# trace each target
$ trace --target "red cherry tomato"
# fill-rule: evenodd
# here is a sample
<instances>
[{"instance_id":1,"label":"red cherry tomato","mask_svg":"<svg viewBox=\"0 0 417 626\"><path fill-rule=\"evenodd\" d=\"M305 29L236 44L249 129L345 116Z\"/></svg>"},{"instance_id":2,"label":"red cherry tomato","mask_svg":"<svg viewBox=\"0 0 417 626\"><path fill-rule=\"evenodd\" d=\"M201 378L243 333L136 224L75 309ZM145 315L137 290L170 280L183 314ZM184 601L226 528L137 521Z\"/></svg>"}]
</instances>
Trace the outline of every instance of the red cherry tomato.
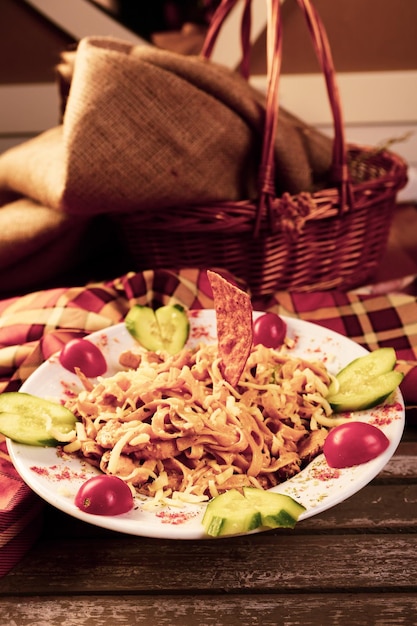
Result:
<instances>
[{"instance_id":1,"label":"red cherry tomato","mask_svg":"<svg viewBox=\"0 0 417 626\"><path fill-rule=\"evenodd\" d=\"M367 462L380 455L389 446L389 441L385 434L378 428L370 424L362 422L347 422L332 429L327 436L323 448L323 452L329 466L336 468L352 467Z\"/></svg>"},{"instance_id":2,"label":"red cherry tomato","mask_svg":"<svg viewBox=\"0 0 417 626\"><path fill-rule=\"evenodd\" d=\"M134 503L132 493L129 487L123 480L116 476L103 474L95 476L86 481L80 488L75 497L75 505L82 511L98 515L117 515L125 513L132 509Z\"/></svg>"},{"instance_id":3,"label":"red cherry tomato","mask_svg":"<svg viewBox=\"0 0 417 626\"><path fill-rule=\"evenodd\" d=\"M287 330L287 326L283 319L273 312L269 312L262 315L255 320L253 326L253 342L255 345L260 344L270 348L278 348L283 344Z\"/></svg>"},{"instance_id":4,"label":"red cherry tomato","mask_svg":"<svg viewBox=\"0 0 417 626\"><path fill-rule=\"evenodd\" d=\"M73 339L66 344L60 353L59 360L62 366L70 371L74 372L76 367L80 369L86 377L95 377L104 374L107 368L107 364L103 355L99 348L94 344L86 339Z\"/></svg>"}]
</instances>

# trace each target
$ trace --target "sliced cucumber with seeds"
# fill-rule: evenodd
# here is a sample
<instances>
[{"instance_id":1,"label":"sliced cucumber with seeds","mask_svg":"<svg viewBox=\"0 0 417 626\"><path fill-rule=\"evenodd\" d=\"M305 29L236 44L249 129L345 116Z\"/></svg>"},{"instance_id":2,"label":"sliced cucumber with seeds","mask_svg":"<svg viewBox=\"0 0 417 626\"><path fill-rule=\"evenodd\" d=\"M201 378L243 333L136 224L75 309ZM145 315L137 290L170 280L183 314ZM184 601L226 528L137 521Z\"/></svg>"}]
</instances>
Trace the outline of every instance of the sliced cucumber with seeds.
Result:
<instances>
[{"instance_id":1,"label":"sliced cucumber with seeds","mask_svg":"<svg viewBox=\"0 0 417 626\"><path fill-rule=\"evenodd\" d=\"M7 392L0 395L0 433L16 442L38 446L53 446L65 441L67 435L73 431L77 419L73 413L60 404L25 393L19 392Z\"/></svg>"},{"instance_id":2,"label":"sliced cucumber with seeds","mask_svg":"<svg viewBox=\"0 0 417 626\"><path fill-rule=\"evenodd\" d=\"M259 527L261 523L261 516L258 510L236 489L232 489L217 496L211 500L207 506L203 519L203 525L208 535L216 537L217 536L233 535L246 533Z\"/></svg>"},{"instance_id":3,"label":"sliced cucumber with seeds","mask_svg":"<svg viewBox=\"0 0 417 626\"><path fill-rule=\"evenodd\" d=\"M362 357L357 358L340 371L330 385L327 400L335 412L349 411L369 409L385 401L400 384L404 375L398 371L394 370L396 363L396 354L393 348L388 347L378 349Z\"/></svg>"},{"instance_id":4,"label":"sliced cucumber with seeds","mask_svg":"<svg viewBox=\"0 0 417 626\"><path fill-rule=\"evenodd\" d=\"M297 522L300 515L306 510L305 507L288 495L263 490L251 487L244 487L243 491L246 499L254 506L258 509L261 514L261 525L266 527L273 528L284 527L293 528Z\"/></svg>"},{"instance_id":5,"label":"sliced cucumber with seeds","mask_svg":"<svg viewBox=\"0 0 417 626\"><path fill-rule=\"evenodd\" d=\"M261 527L268 528L293 528L302 512L306 511L304 507L289 496L275 493L252 487L245 487L242 494L237 489L232 489L212 499L207 506L203 519L203 524L207 534L213 536L221 536L243 534Z\"/></svg>"},{"instance_id":6,"label":"sliced cucumber with seeds","mask_svg":"<svg viewBox=\"0 0 417 626\"><path fill-rule=\"evenodd\" d=\"M360 384L363 379L370 379L393 370L396 364L396 354L394 349L390 347L386 347L377 349L361 357L356 358L341 370L336 377L340 385L348 385L352 386L356 384Z\"/></svg>"},{"instance_id":7,"label":"sliced cucumber with seeds","mask_svg":"<svg viewBox=\"0 0 417 626\"><path fill-rule=\"evenodd\" d=\"M334 412L352 411L370 409L384 402L399 385L403 379L403 374L395 370L371 379L363 381L353 388L346 386L340 386L338 392L327 398Z\"/></svg>"},{"instance_id":8,"label":"sliced cucumber with seeds","mask_svg":"<svg viewBox=\"0 0 417 626\"><path fill-rule=\"evenodd\" d=\"M180 351L184 346L188 338L190 326L187 314L184 308L180 305L166 305L159 308L155 311L149 307L141 305L134 305L128 313L125 319L125 325L130 334L146 349L152 351L165 351L172 355Z\"/></svg>"}]
</instances>

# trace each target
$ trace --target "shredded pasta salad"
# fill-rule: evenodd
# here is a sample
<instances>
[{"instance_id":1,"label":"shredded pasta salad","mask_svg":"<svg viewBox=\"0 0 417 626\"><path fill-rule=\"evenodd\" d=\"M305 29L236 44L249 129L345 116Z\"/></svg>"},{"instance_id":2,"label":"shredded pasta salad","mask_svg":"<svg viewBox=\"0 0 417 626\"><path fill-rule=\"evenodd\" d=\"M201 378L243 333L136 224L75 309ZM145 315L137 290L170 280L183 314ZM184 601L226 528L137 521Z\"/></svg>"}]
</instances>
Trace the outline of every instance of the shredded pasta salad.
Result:
<instances>
[{"instance_id":1,"label":"shredded pasta salad","mask_svg":"<svg viewBox=\"0 0 417 626\"><path fill-rule=\"evenodd\" d=\"M253 346L238 385L234 389L225 381L220 371L216 344L184 349L174 356L142 350L124 352L119 359L123 370L108 378L99 378L94 384L79 372L84 390L64 403L78 418L75 438L64 447L64 451L76 454L105 473L118 475L140 494L151 497L152 504L164 503L203 502L229 489L253 486L267 489L280 483L297 473L321 451L332 420L330 407L326 399L330 378L323 363L308 361L288 354L286 347L276 350L259 345Z\"/></svg>"}]
</instances>

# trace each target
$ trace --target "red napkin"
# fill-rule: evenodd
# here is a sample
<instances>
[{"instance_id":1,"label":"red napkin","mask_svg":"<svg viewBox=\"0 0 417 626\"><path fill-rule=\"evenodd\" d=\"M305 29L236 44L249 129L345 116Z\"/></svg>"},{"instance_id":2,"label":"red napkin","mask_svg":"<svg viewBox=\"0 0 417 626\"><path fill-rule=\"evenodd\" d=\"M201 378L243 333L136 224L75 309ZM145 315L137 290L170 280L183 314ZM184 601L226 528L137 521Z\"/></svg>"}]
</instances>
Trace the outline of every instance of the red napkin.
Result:
<instances>
[{"instance_id":1,"label":"red napkin","mask_svg":"<svg viewBox=\"0 0 417 626\"><path fill-rule=\"evenodd\" d=\"M15 469L7 453L6 441L0 435L0 572L0 576L5 575L13 566L17 564L38 537L42 528L42 520L43 502L22 480Z\"/></svg>"}]
</instances>

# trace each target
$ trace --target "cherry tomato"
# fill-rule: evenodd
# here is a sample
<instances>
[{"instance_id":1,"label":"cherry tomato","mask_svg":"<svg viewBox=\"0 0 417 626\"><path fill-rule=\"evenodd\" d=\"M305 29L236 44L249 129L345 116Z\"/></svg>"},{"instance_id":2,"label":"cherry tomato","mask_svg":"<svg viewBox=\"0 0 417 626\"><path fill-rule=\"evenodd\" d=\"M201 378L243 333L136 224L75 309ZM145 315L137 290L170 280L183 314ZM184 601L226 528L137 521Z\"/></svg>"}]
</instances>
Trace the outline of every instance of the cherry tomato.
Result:
<instances>
[{"instance_id":1,"label":"cherry tomato","mask_svg":"<svg viewBox=\"0 0 417 626\"><path fill-rule=\"evenodd\" d=\"M336 468L350 467L368 462L382 453L389 446L389 441L385 434L378 428L370 424L362 422L347 422L332 429L327 436L323 448L323 452L329 466Z\"/></svg>"},{"instance_id":2,"label":"cherry tomato","mask_svg":"<svg viewBox=\"0 0 417 626\"><path fill-rule=\"evenodd\" d=\"M70 371L74 372L76 367L80 369L86 377L95 377L104 374L107 368L107 364L103 355L99 348L94 344L86 339L73 339L66 344L60 353L59 360L62 366Z\"/></svg>"},{"instance_id":3,"label":"cherry tomato","mask_svg":"<svg viewBox=\"0 0 417 626\"><path fill-rule=\"evenodd\" d=\"M283 344L287 330L287 326L283 319L273 312L269 312L262 315L255 320L253 326L253 342L255 345L260 344L270 348L278 348Z\"/></svg>"},{"instance_id":4,"label":"cherry tomato","mask_svg":"<svg viewBox=\"0 0 417 626\"><path fill-rule=\"evenodd\" d=\"M75 504L82 511L98 515L117 515L125 513L132 509L134 504L132 493L129 487L123 480L116 476L103 474L95 476L86 481L80 488L75 497Z\"/></svg>"}]
</instances>

